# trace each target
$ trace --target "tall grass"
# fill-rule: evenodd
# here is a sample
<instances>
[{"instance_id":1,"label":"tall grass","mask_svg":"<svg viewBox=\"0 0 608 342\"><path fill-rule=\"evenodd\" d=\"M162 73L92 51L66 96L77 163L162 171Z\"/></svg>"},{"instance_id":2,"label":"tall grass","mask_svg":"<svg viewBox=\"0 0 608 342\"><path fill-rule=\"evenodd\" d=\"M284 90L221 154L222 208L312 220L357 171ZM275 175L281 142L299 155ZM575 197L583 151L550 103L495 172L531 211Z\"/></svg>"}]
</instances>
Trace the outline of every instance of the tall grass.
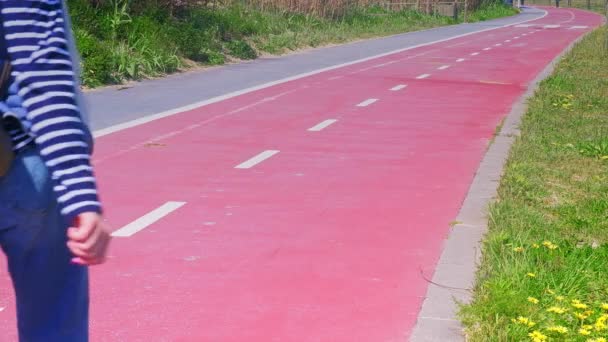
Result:
<instances>
[{"instance_id":1,"label":"tall grass","mask_svg":"<svg viewBox=\"0 0 608 342\"><path fill-rule=\"evenodd\" d=\"M143 1L110 0L93 3L88 0L68 0L73 19L76 38L83 60L83 82L86 86L91 87L161 75L199 64L213 65L225 63L232 60L257 58L259 54L278 54L301 48L411 31L460 22L451 18L425 14L411 9L391 10L381 6L358 6L369 0L324 0L330 8L350 2L353 6L342 10L340 16L326 16L314 14L314 6L321 6L318 0L293 1L277 0L264 0L254 6L240 0L232 0L223 5L213 4L167 9L167 1L147 1L148 6L142 6ZM482 20L493 17L513 14L515 10L501 5L493 5L484 9L475 20ZM310 4L311 8L276 8L284 3Z\"/></svg>"}]
</instances>

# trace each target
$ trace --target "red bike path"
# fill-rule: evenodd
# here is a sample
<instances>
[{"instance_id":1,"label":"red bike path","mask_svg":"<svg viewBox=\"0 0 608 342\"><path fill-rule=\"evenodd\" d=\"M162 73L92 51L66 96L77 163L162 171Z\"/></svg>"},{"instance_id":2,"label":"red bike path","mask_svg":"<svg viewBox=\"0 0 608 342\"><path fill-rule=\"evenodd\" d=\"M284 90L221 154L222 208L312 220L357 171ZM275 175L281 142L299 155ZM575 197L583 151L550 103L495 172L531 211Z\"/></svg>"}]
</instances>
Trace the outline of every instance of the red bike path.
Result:
<instances>
[{"instance_id":1,"label":"red bike path","mask_svg":"<svg viewBox=\"0 0 608 342\"><path fill-rule=\"evenodd\" d=\"M603 22L599 15L572 9L547 9L548 16L525 24L508 26L411 49L272 86L100 137L94 158L108 221L117 231L107 265L92 269L92 312L91 333L92 341L315 341L346 342L405 341L412 331L445 238L496 128L536 75L574 40ZM8 278L2 265L0 293L0 339L4 341L15 340L14 302Z\"/></svg>"}]
</instances>

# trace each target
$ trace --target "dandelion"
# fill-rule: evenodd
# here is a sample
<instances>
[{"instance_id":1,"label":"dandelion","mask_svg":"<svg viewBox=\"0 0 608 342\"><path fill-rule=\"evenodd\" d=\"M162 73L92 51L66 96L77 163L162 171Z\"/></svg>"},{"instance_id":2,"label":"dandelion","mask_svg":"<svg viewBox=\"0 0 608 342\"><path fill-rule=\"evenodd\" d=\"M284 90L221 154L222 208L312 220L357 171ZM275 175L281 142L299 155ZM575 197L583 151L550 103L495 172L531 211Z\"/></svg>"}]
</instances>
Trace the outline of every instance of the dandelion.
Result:
<instances>
[{"instance_id":1,"label":"dandelion","mask_svg":"<svg viewBox=\"0 0 608 342\"><path fill-rule=\"evenodd\" d=\"M532 332L527 335L532 339L533 342L542 342L547 341L547 336L541 333L540 331L536 330Z\"/></svg>"},{"instance_id":2,"label":"dandelion","mask_svg":"<svg viewBox=\"0 0 608 342\"><path fill-rule=\"evenodd\" d=\"M591 334L592 333L588 330L582 328L578 330L579 334L584 335L582 336L587 336Z\"/></svg>"},{"instance_id":3,"label":"dandelion","mask_svg":"<svg viewBox=\"0 0 608 342\"><path fill-rule=\"evenodd\" d=\"M538 304L539 302L540 301L536 298L532 297L528 297L527 300L529 302L534 304Z\"/></svg>"},{"instance_id":4,"label":"dandelion","mask_svg":"<svg viewBox=\"0 0 608 342\"><path fill-rule=\"evenodd\" d=\"M568 311L568 310L562 307L553 306L549 308L548 307L547 312L549 312L558 314L562 314Z\"/></svg>"},{"instance_id":5,"label":"dandelion","mask_svg":"<svg viewBox=\"0 0 608 342\"><path fill-rule=\"evenodd\" d=\"M554 244L550 241L546 241L548 240L542 242L542 245L549 249L553 250L558 248L558 246Z\"/></svg>"},{"instance_id":6,"label":"dandelion","mask_svg":"<svg viewBox=\"0 0 608 342\"><path fill-rule=\"evenodd\" d=\"M605 339L607 338L599 337L601 338L593 339L588 339L587 342L608 342L608 340Z\"/></svg>"},{"instance_id":7,"label":"dandelion","mask_svg":"<svg viewBox=\"0 0 608 342\"><path fill-rule=\"evenodd\" d=\"M606 310L608 311L608 303L603 303L600 305L601 309Z\"/></svg>"},{"instance_id":8,"label":"dandelion","mask_svg":"<svg viewBox=\"0 0 608 342\"><path fill-rule=\"evenodd\" d=\"M535 243L531 246L536 249L540 248L540 245Z\"/></svg>"},{"instance_id":9,"label":"dandelion","mask_svg":"<svg viewBox=\"0 0 608 342\"><path fill-rule=\"evenodd\" d=\"M591 325L586 324L588 325L583 325L582 328L586 330L592 330L593 328L593 326Z\"/></svg>"},{"instance_id":10,"label":"dandelion","mask_svg":"<svg viewBox=\"0 0 608 342\"><path fill-rule=\"evenodd\" d=\"M578 309L586 309L589 307L585 304L581 303L573 303L572 306Z\"/></svg>"},{"instance_id":11,"label":"dandelion","mask_svg":"<svg viewBox=\"0 0 608 342\"><path fill-rule=\"evenodd\" d=\"M568 328L565 327L560 325L556 325L558 326L552 326L547 328L547 330L552 332L556 332L560 334L567 334L568 332Z\"/></svg>"},{"instance_id":12,"label":"dandelion","mask_svg":"<svg viewBox=\"0 0 608 342\"><path fill-rule=\"evenodd\" d=\"M537 274L533 273L530 272L526 274L528 277L534 278L537 276L535 275Z\"/></svg>"},{"instance_id":13,"label":"dandelion","mask_svg":"<svg viewBox=\"0 0 608 342\"><path fill-rule=\"evenodd\" d=\"M608 325L606 323L608 319L608 315L601 315L596 321L594 325L595 330L600 331L602 331L608 329Z\"/></svg>"},{"instance_id":14,"label":"dandelion","mask_svg":"<svg viewBox=\"0 0 608 342\"><path fill-rule=\"evenodd\" d=\"M513 248L513 251L518 253L522 253L524 250L524 248L522 247L517 247Z\"/></svg>"},{"instance_id":15,"label":"dandelion","mask_svg":"<svg viewBox=\"0 0 608 342\"><path fill-rule=\"evenodd\" d=\"M528 318L521 316L519 316L516 320L514 319L513 321L514 323L524 325L530 327L532 327L537 324Z\"/></svg>"},{"instance_id":16,"label":"dandelion","mask_svg":"<svg viewBox=\"0 0 608 342\"><path fill-rule=\"evenodd\" d=\"M574 314L575 316L581 320L584 320L588 318L589 316L588 314L584 313L578 313L578 312Z\"/></svg>"},{"instance_id":17,"label":"dandelion","mask_svg":"<svg viewBox=\"0 0 608 342\"><path fill-rule=\"evenodd\" d=\"M554 298L558 301L562 301L566 298L563 296L557 296Z\"/></svg>"}]
</instances>

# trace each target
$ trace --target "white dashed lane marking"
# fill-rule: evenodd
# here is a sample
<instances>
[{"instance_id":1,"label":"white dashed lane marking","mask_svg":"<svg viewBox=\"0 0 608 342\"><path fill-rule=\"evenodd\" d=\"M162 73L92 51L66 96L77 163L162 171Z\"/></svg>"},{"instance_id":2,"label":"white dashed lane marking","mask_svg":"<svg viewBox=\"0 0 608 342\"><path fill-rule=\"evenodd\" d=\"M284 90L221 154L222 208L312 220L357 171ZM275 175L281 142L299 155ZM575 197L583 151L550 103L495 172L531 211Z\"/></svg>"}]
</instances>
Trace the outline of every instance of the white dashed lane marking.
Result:
<instances>
[{"instance_id":1,"label":"white dashed lane marking","mask_svg":"<svg viewBox=\"0 0 608 342\"><path fill-rule=\"evenodd\" d=\"M308 129L308 131L317 132L322 130L326 128L334 123L338 121L339 120L333 119L328 119Z\"/></svg>"},{"instance_id":2,"label":"white dashed lane marking","mask_svg":"<svg viewBox=\"0 0 608 342\"><path fill-rule=\"evenodd\" d=\"M365 107L370 105L378 101L378 99L375 99L371 98L373 99L368 99L358 104L357 107Z\"/></svg>"},{"instance_id":3,"label":"white dashed lane marking","mask_svg":"<svg viewBox=\"0 0 608 342\"><path fill-rule=\"evenodd\" d=\"M267 150L263 152L244 162L236 166L235 168L240 169L248 169L258 164L280 152L281 151L275 150Z\"/></svg>"},{"instance_id":4,"label":"white dashed lane marking","mask_svg":"<svg viewBox=\"0 0 608 342\"><path fill-rule=\"evenodd\" d=\"M186 204L185 202L167 202L167 203L143 216L125 226L114 232L111 235L115 237L129 237L153 224L169 214L174 211Z\"/></svg>"},{"instance_id":5,"label":"white dashed lane marking","mask_svg":"<svg viewBox=\"0 0 608 342\"><path fill-rule=\"evenodd\" d=\"M407 87L407 85L398 85L390 89L392 91L398 91L403 89Z\"/></svg>"}]
</instances>

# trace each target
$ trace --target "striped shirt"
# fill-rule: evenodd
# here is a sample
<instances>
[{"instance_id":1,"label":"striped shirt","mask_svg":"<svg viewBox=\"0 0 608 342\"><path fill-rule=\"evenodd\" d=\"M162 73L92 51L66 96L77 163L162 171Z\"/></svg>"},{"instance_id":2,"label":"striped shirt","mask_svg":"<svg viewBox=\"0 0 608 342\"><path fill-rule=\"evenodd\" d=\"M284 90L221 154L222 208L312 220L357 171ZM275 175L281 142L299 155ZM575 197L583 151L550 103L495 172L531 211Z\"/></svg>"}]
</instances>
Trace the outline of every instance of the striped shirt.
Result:
<instances>
[{"instance_id":1,"label":"striped shirt","mask_svg":"<svg viewBox=\"0 0 608 342\"><path fill-rule=\"evenodd\" d=\"M73 44L68 17L65 12L65 4L60 0L22 0L16 1L0 0L0 15L6 47L13 70L12 74L13 80L8 99L0 105L5 127L11 136L16 152L32 144L36 145L52 178L58 204L67 223L71 223L76 215L86 212L101 212L93 171L90 162L92 139L89 131L82 119L78 96L78 83L76 79L77 61L71 52Z\"/></svg>"}]
</instances>

